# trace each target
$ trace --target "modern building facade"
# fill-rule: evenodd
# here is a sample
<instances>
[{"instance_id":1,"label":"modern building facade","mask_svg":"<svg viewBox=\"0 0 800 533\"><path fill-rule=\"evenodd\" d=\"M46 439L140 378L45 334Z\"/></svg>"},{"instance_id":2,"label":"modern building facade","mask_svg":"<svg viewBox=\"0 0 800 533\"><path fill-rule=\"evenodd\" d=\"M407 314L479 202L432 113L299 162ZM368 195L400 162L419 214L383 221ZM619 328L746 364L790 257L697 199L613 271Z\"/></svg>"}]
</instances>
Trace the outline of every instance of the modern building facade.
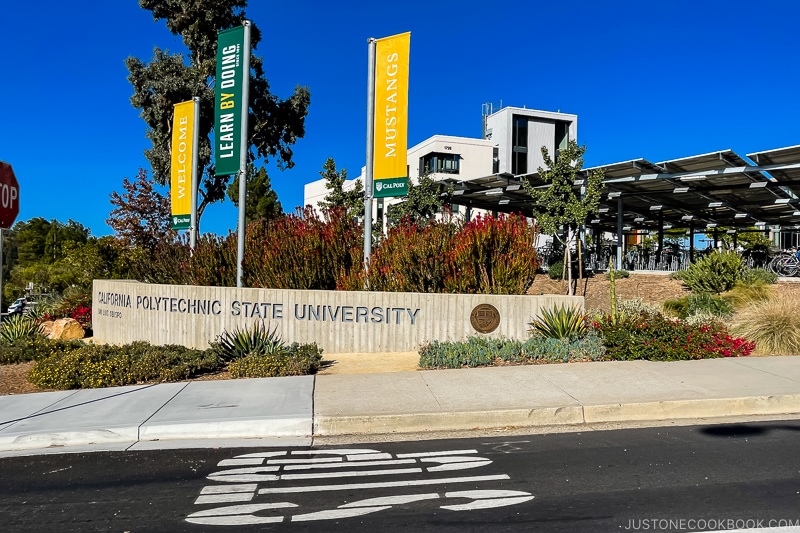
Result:
<instances>
[{"instance_id":1,"label":"modern building facade","mask_svg":"<svg viewBox=\"0 0 800 533\"><path fill-rule=\"evenodd\" d=\"M466 182L499 174L525 175L534 172L544 165L541 148L546 147L551 157L555 158L559 150L565 148L569 140L577 140L577 115L515 107L505 107L495 112L485 107L483 117L483 138L475 138L440 135L434 135L408 149L407 154L408 175L413 184L418 182L419 178L427 173L436 181L453 180ZM304 204L317 208L327 194L324 178L304 185ZM385 217L386 207L401 200L387 197L384 202L375 202L374 217ZM355 183L354 179L346 182L344 186L345 190L351 189ZM365 183L365 167L358 179Z\"/></svg>"}]
</instances>

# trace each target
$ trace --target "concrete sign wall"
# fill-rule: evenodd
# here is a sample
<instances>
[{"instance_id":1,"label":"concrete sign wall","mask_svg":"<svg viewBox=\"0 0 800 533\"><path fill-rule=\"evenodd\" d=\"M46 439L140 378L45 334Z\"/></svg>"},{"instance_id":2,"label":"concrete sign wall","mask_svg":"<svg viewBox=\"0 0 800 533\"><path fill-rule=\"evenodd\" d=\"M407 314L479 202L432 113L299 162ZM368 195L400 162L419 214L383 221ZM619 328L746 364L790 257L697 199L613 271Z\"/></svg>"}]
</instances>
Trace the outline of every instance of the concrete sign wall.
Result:
<instances>
[{"instance_id":1,"label":"concrete sign wall","mask_svg":"<svg viewBox=\"0 0 800 533\"><path fill-rule=\"evenodd\" d=\"M522 296L333 291L314 291L148 284L128 281L95 280L93 288L93 334L98 341L119 344L142 340L158 345L177 344L204 350L221 332L262 320L272 328L278 325L278 331L285 342L316 343L327 353L411 351L432 340L461 340L484 333L494 337L524 340L529 337L528 324L541 310L564 304L583 307L583 297L550 295Z\"/></svg>"}]
</instances>

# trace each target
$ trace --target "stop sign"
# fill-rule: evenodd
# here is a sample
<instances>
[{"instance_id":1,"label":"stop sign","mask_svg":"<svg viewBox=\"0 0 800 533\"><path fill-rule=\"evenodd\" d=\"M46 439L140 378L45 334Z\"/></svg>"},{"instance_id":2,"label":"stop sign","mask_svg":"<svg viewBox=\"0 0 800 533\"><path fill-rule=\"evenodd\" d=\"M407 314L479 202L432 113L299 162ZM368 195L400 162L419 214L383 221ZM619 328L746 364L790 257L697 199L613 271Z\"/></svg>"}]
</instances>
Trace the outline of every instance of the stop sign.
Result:
<instances>
[{"instance_id":1,"label":"stop sign","mask_svg":"<svg viewBox=\"0 0 800 533\"><path fill-rule=\"evenodd\" d=\"M19 213L19 185L15 175L11 166L7 163L0 161L0 228L9 230L14 223Z\"/></svg>"}]
</instances>

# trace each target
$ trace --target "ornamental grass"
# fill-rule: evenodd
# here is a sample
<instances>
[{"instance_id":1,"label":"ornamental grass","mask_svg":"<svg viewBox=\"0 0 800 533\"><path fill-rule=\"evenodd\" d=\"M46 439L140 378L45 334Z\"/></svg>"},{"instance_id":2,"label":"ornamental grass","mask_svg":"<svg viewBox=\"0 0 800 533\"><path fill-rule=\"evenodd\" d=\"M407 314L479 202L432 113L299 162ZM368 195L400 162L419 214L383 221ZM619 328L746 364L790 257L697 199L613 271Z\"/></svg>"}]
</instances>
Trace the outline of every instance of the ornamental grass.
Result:
<instances>
[{"instance_id":1,"label":"ornamental grass","mask_svg":"<svg viewBox=\"0 0 800 533\"><path fill-rule=\"evenodd\" d=\"M737 335L743 336L755 342L757 355L800 355L800 314L798 314L796 301L783 296L753 304L743 309L734 316L731 332Z\"/></svg>"}]
</instances>

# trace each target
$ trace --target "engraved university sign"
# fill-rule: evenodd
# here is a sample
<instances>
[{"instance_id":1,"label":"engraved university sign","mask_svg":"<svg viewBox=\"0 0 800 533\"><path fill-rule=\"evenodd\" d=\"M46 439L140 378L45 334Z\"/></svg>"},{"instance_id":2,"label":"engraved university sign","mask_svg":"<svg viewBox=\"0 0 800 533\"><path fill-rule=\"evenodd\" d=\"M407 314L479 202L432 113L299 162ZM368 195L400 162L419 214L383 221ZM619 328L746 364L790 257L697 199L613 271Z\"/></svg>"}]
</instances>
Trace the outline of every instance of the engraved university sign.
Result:
<instances>
[{"instance_id":1,"label":"engraved university sign","mask_svg":"<svg viewBox=\"0 0 800 533\"><path fill-rule=\"evenodd\" d=\"M524 341L529 336L527 323L541 315L540 309L549 309L558 305L583 306L583 297L552 295L490 295L405 293L346 291L315 291L150 284L126 281L95 280L93 290L93 335L98 341L121 344L142 340L158 345L174 344L203 349L225 330L246 326L260 319L277 330L285 342L316 343L327 353L411 351L430 341L460 341L478 333Z\"/></svg>"}]
</instances>

